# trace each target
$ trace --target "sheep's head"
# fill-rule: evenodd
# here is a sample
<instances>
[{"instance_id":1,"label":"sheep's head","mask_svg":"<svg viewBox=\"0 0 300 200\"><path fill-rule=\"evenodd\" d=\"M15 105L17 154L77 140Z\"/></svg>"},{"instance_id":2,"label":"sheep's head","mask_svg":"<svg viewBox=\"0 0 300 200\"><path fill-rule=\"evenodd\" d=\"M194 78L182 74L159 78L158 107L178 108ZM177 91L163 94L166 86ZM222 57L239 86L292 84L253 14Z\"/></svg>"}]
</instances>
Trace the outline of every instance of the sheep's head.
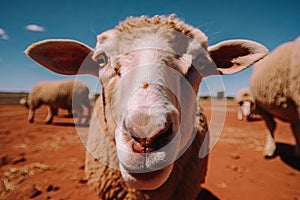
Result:
<instances>
[{"instance_id":1,"label":"sheep's head","mask_svg":"<svg viewBox=\"0 0 300 200\"><path fill-rule=\"evenodd\" d=\"M237 94L235 98L240 107L243 116L248 116L252 113L251 112L255 107L255 103L254 99L250 93L249 89L241 89Z\"/></svg>"},{"instance_id":2,"label":"sheep's head","mask_svg":"<svg viewBox=\"0 0 300 200\"><path fill-rule=\"evenodd\" d=\"M164 183L172 170L172 164L175 160L185 149L193 138L192 134L195 127L196 95L201 76L189 73L193 55L200 61L209 63L210 59L202 45L190 43L191 39L175 31L160 27L144 27L140 28L134 28L124 32L113 30L100 34L92 59L100 65L99 76L103 87L105 103L105 116L108 123L109 132L114 134L122 175L132 187L143 189L154 189ZM188 48L198 51L194 54L186 54ZM177 42L183 42L182 46Z\"/></svg>"},{"instance_id":3,"label":"sheep's head","mask_svg":"<svg viewBox=\"0 0 300 200\"><path fill-rule=\"evenodd\" d=\"M27 108L29 108L28 101L27 102L27 97L24 97L20 99L19 102L19 103Z\"/></svg>"},{"instance_id":4,"label":"sheep's head","mask_svg":"<svg viewBox=\"0 0 300 200\"><path fill-rule=\"evenodd\" d=\"M249 66L266 55L267 51L262 45L251 41L243 40L230 40L207 48L207 38L201 31L185 24L172 16L167 18L156 16L152 18L141 17L137 18L131 18L119 25L116 29L110 30L99 35L96 48L93 50L81 43L71 40L47 40L34 44L25 51L29 56L47 68L62 74L68 74L87 73L99 76L103 90L103 96L105 111L104 116L111 136L115 142L122 176L128 184L137 189L150 190L160 187L168 178L172 170L174 161L181 155L190 144L197 129L196 110L196 96L202 77L214 74L228 74L237 72Z\"/></svg>"}]
</instances>

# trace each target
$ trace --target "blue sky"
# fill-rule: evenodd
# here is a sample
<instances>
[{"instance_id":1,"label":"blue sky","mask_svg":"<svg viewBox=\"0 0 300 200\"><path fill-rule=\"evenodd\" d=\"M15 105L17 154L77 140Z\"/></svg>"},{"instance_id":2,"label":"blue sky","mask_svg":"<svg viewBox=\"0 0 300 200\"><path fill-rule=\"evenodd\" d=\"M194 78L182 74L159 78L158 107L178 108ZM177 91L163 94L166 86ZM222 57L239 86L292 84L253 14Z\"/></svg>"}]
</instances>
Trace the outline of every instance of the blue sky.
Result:
<instances>
[{"instance_id":1,"label":"blue sky","mask_svg":"<svg viewBox=\"0 0 300 200\"><path fill-rule=\"evenodd\" d=\"M188 23L201 29L208 36L210 45L228 39L251 39L262 43L271 51L281 43L295 39L300 33L300 1L296 0L269 1L257 0L245 1L239 0L225 1L186 1L153 0L149 1L131 0L127 1L123 0L112 1L92 0L77 1L63 0L40 1L36 0L18 1L11 0L1 2L0 13L0 91L29 91L34 84L43 80L52 80L73 78L55 74L40 66L24 55L23 51L32 43L43 39L54 38L63 38L76 39L94 48L96 40L96 35L108 29L112 28L128 16L148 15L149 16L174 13ZM233 96L238 89L248 87L249 79L252 69L250 68L238 74L223 77L226 95ZM90 86L91 90L95 90L94 86L98 79L85 76L81 78ZM201 90L204 94L208 91L202 86Z\"/></svg>"}]
</instances>

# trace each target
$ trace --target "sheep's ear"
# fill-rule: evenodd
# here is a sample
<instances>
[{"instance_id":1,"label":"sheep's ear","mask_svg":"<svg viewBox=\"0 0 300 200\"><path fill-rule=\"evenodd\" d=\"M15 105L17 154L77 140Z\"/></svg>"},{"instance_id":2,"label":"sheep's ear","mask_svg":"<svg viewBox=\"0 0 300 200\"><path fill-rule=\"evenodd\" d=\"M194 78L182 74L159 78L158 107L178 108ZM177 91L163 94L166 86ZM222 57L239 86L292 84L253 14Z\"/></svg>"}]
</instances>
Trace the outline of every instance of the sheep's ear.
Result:
<instances>
[{"instance_id":1,"label":"sheep's ear","mask_svg":"<svg viewBox=\"0 0 300 200\"><path fill-rule=\"evenodd\" d=\"M208 47L208 51L211 57L214 61L217 66L218 71L222 74L232 74L240 71L250 66L267 55L268 51L266 47L256 42L248 40L228 40L219 43L215 45Z\"/></svg>"},{"instance_id":2,"label":"sheep's ear","mask_svg":"<svg viewBox=\"0 0 300 200\"><path fill-rule=\"evenodd\" d=\"M93 51L92 49L84 44L77 41L71 40L58 40L44 40L33 44L26 49L25 52L28 56L40 64L48 69L57 73L66 75L87 74L98 76L98 66L91 58Z\"/></svg>"}]
</instances>

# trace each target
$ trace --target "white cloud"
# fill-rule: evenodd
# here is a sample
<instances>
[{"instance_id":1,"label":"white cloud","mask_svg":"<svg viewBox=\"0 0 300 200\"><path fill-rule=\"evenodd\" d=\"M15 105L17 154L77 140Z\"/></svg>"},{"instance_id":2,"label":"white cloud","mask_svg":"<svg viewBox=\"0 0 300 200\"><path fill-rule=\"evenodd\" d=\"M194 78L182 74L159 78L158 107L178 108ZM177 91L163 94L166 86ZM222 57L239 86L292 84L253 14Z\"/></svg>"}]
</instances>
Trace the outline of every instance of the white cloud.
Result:
<instances>
[{"instance_id":1,"label":"white cloud","mask_svg":"<svg viewBox=\"0 0 300 200\"><path fill-rule=\"evenodd\" d=\"M25 28L26 30L31 31L40 32L44 32L45 31L44 27L34 24L28 24L30 25L26 25Z\"/></svg>"},{"instance_id":2,"label":"white cloud","mask_svg":"<svg viewBox=\"0 0 300 200\"><path fill-rule=\"evenodd\" d=\"M3 40L8 40L9 38L9 37L6 33L4 29L0 28L0 38Z\"/></svg>"},{"instance_id":3,"label":"white cloud","mask_svg":"<svg viewBox=\"0 0 300 200\"><path fill-rule=\"evenodd\" d=\"M5 40L9 40L9 36L6 34L2 34L1 37L1 39Z\"/></svg>"}]
</instances>

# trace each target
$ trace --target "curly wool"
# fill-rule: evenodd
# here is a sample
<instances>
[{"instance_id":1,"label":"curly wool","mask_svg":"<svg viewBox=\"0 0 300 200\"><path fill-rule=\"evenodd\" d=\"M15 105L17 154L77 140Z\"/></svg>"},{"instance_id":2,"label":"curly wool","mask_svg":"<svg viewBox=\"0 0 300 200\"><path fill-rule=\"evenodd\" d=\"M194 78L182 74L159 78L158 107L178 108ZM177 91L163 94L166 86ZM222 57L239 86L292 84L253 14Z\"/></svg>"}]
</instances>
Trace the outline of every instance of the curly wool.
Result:
<instances>
[{"instance_id":1,"label":"curly wool","mask_svg":"<svg viewBox=\"0 0 300 200\"><path fill-rule=\"evenodd\" d=\"M191 38L195 39L198 42L205 48L207 48L207 36L202 32L198 29L186 24L183 20L176 18L176 14L172 14L168 16L161 16L157 15L151 18L145 17L147 16L135 17L130 17L125 20L124 21L119 23L119 25L115 28L119 33L126 32L130 31L130 30L138 28L153 27L164 27L167 29L171 29L184 34Z\"/></svg>"},{"instance_id":2,"label":"curly wool","mask_svg":"<svg viewBox=\"0 0 300 200\"><path fill-rule=\"evenodd\" d=\"M257 63L254 67L252 76L251 77L251 92L257 102L263 102L263 104L279 106L279 107L286 108L288 99L293 99L296 103L296 104L300 105L300 99L299 95L300 87L300 83L299 79L300 75L300 36L295 41L289 42L283 44L278 47L265 58Z\"/></svg>"},{"instance_id":3,"label":"curly wool","mask_svg":"<svg viewBox=\"0 0 300 200\"><path fill-rule=\"evenodd\" d=\"M33 107L35 107L42 103L43 104L48 104L51 106L58 107L66 109L72 108L72 100L73 90L75 87L74 94L75 96L82 97L82 96L87 97L89 92L89 90L86 85L78 81L70 80L65 80L61 81L46 81L40 82L34 86L28 97L28 103ZM87 95L82 95L85 94Z\"/></svg>"}]
</instances>

